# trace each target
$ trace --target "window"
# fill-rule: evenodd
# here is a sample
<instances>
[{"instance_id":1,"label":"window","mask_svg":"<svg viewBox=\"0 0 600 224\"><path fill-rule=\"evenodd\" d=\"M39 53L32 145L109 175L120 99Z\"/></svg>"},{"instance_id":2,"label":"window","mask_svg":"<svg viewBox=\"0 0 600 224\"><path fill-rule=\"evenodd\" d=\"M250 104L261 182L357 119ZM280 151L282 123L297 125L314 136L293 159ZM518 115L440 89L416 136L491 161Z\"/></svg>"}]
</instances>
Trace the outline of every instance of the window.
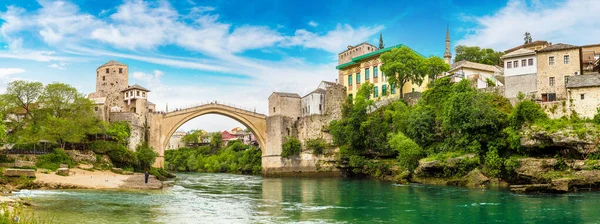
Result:
<instances>
[{"instance_id":1,"label":"window","mask_svg":"<svg viewBox=\"0 0 600 224\"><path fill-rule=\"evenodd\" d=\"M142 92L142 96L145 97L146 96L145 92Z\"/></svg>"},{"instance_id":2,"label":"window","mask_svg":"<svg viewBox=\"0 0 600 224\"><path fill-rule=\"evenodd\" d=\"M391 94L395 94L396 92L395 84L392 84L391 87Z\"/></svg>"},{"instance_id":3,"label":"window","mask_svg":"<svg viewBox=\"0 0 600 224\"><path fill-rule=\"evenodd\" d=\"M376 78L378 77L378 66L374 66L373 69L373 77Z\"/></svg>"},{"instance_id":4,"label":"window","mask_svg":"<svg viewBox=\"0 0 600 224\"><path fill-rule=\"evenodd\" d=\"M519 66L518 61L513 61L513 64L514 68L520 67Z\"/></svg>"},{"instance_id":5,"label":"window","mask_svg":"<svg viewBox=\"0 0 600 224\"><path fill-rule=\"evenodd\" d=\"M367 68L365 70L365 80L368 80L370 75L370 71L369 70L371 69Z\"/></svg>"},{"instance_id":6,"label":"window","mask_svg":"<svg viewBox=\"0 0 600 224\"><path fill-rule=\"evenodd\" d=\"M360 77L360 73L356 73L356 83L359 84L361 82Z\"/></svg>"},{"instance_id":7,"label":"window","mask_svg":"<svg viewBox=\"0 0 600 224\"><path fill-rule=\"evenodd\" d=\"M507 62L507 68L512 68L512 62Z\"/></svg>"},{"instance_id":8,"label":"window","mask_svg":"<svg viewBox=\"0 0 600 224\"><path fill-rule=\"evenodd\" d=\"M549 65L553 65L554 63L554 56L550 56L549 59Z\"/></svg>"},{"instance_id":9,"label":"window","mask_svg":"<svg viewBox=\"0 0 600 224\"><path fill-rule=\"evenodd\" d=\"M319 104L319 112L322 112L322 106L323 105Z\"/></svg>"},{"instance_id":10,"label":"window","mask_svg":"<svg viewBox=\"0 0 600 224\"><path fill-rule=\"evenodd\" d=\"M106 68L106 72L108 75L109 71L109 68Z\"/></svg>"},{"instance_id":11,"label":"window","mask_svg":"<svg viewBox=\"0 0 600 224\"><path fill-rule=\"evenodd\" d=\"M138 90L136 95L139 96L140 96L140 91Z\"/></svg>"},{"instance_id":12,"label":"window","mask_svg":"<svg viewBox=\"0 0 600 224\"><path fill-rule=\"evenodd\" d=\"M387 85L383 84L382 87L382 95L385 96L387 95Z\"/></svg>"},{"instance_id":13,"label":"window","mask_svg":"<svg viewBox=\"0 0 600 224\"><path fill-rule=\"evenodd\" d=\"M94 107L94 111L98 111L98 107L96 107L98 106ZM583 94L582 95L583 97Z\"/></svg>"},{"instance_id":14,"label":"window","mask_svg":"<svg viewBox=\"0 0 600 224\"><path fill-rule=\"evenodd\" d=\"M412 92L415 92L415 90L416 89L412 88Z\"/></svg>"},{"instance_id":15,"label":"window","mask_svg":"<svg viewBox=\"0 0 600 224\"><path fill-rule=\"evenodd\" d=\"M276 108L274 106L273 108L273 113L277 112L276 111Z\"/></svg>"},{"instance_id":16,"label":"window","mask_svg":"<svg viewBox=\"0 0 600 224\"><path fill-rule=\"evenodd\" d=\"M565 76L564 78L565 84L565 86L568 84L569 76Z\"/></svg>"},{"instance_id":17,"label":"window","mask_svg":"<svg viewBox=\"0 0 600 224\"><path fill-rule=\"evenodd\" d=\"M570 62L570 60L569 55L565 55L564 58L564 64L569 64Z\"/></svg>"},{"instance_id":18,"label":"window","mask_svg":"<svg viewBox=\"0 0 600 224\"><path fill-rule=\"evenodd\" d=\"M527 66L527 60L523 59L522 61L521 59L521 67L523 67Z\"/></svg>"},{"instance_id":19,"label":"window","mask_svg":"<svg viewBox=\"0 0 600 224\"><path fill-rule=\"evenodd\" d=\"M581 101L582 100L586 99L585 98L585 94L580 94Z\"/></svg>"},{"instance_id":20,"label":"window","mask_svg":"<svg viewBox=\"0 0 600 224\"><path fill-rule=\"evenodd\" d=\"M352 86L353 82L352 79L352 75L349 75L348 78L348 85L351 86Z\"/></svg>"},{"instance_id":21,"label":"window","mask_svg":"<svg viewBox=\"0 0 600 224\"><path fill-rule=\"evenodd\" d=\"M378 97L379 93L378 92L378 88L376 85L374 88L374 97Z\"/></svg>"},{"instance_id":22,"label":"window","mask_svg":"<svg viewBox=\"0 0 600 224\"><path fill-rule=\"evenodd\" d=\"M123 69L121 68L119 68L119 74L122 74Z\"/></svg>"},{"instance_id":23,"label":"window","mask_svg":"<svg viewBox=\"0 0 600 224\"><path fill-rule=\"evenodd\" d=\"M549 77L549 86L554 86L554 84L555 78L553 77Z\"/></svg>"},{"instance_id":24,"label":"window","mask_svg":"<svg viewBox=\"0 0 600 224\"><path fill-rule=\"evenodd\" d=\"M528 64L529 66L533 66L533 59L531 58L529 59L528 60Z\"/></svg>"},{"instance_id":25,"label":"window","mask_svg":"<svg viewBox=\"0 0 600 224\"><path fill-rule=\"evenodd\" d=\"M556 94L554 93L545 93L547 94L542 94L542 102L551 102L556 100Z\"/></svg>"},{"instance_id":26,"label":"window","mask_svg":"<svg viewBox=\"0 0 600 224\"><path fill-rule=\"evenodd\" d=\"M105 76L103 76L102 81L105 81Z\"/></svg>"}]
</instances>

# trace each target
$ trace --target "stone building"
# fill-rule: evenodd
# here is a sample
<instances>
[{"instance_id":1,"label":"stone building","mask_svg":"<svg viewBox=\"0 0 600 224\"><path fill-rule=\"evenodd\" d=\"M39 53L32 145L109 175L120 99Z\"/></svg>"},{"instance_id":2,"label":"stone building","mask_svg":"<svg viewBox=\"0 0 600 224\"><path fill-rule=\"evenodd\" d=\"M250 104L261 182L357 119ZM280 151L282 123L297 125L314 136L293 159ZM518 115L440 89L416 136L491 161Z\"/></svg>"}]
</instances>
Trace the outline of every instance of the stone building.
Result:
<instances>
[{"instance_id":1,"label":"stone building","mask_svg":"<svg viewBox=\"0 0 600 224\"><path fill-rule=\"evenodd\" d=\"M528 95L535 95L537 88L537 59L535 51L524 48L522 48L504 55L501 57L504 62L504 75L505 97L511 99L516 98L519 92Z\"/></svg>"},{"instance_id":2,"label":"stone building","mask_svg":"<svg viewBox=\"0 0 600 224\"><path fill-rule=\"evenodd\" d=\"M573 76L568 79L568 83L566 85L568 97L569 107L571 111L576 112L580 116L584 118L592 118L597 112L597 110L600 106L600 101L597 100L600 98L600 74L590 74L584 75Z\"/></svg>"},{"instance_id":3,"label":"stone building","mask_svg":"<svg viewBox=\"0 0 600 224\"><path fill-rule=\"evenodd\" d=\"M132 150L144 140L147 126L150 113L155 112L155 105L147 100L150 90L135 84L131 86L128 83L128 65L112 60L96 68L96 91L87 96L95 104L94 109L97 116L103 121L110 122L127 121L130 125L131 134L128 145L128 148Z\"/></svg>"},{"instance_id":4,"label":"stone building","mask_svg":"<svg viewBox=\"0 0 600 224\"><path fill-rule=\"evenodd\" d=\"M548 102L566 100L567 98L566 84L568 83L570 77L577 76L582 74L581 52L581 47L572 45L559 43L559 44L552 45L536 51L537 67L537 88L536 99L542 102Z\"/></svg>"},{"instance_id":5,"label":"stone building","mask_svg":"<svg viewBox=\"0 0 600 224\"><path fill-rule=\"evenodd\" d=\"M596 74L600 73L600 44L594 44L592 45L586 45L582 46L582 57L583 73L586 74Z\"/></svg>"},{"instance_id":6,"label":"stone building","mask_svg":"<svg viewBox=\"0 0 600 224\"><path fill-rule=\"evenodd\" d=\"M475 84L478 89L489 88L487 80L491 80L496 86L502 86L504 85L501 79L503 79L503 68L498 66L494 66L490 65L477 63L464 60L454 63L449 67L451 67L446 76L451 78L453 82L458 82L463 79L467 79L471 80Z\"/></svg>"},{"instance_id":7,"label":"stone building","mask_svg":"<svg viewBox=\"0 0 600 224\"><path fill-rule=\"evenodd\" d=\"M536 41L518 46L505 51L505 52L503 53L508 54L517 50L521 49L525 49L535 51L540 50L544 48L552 45L553 44L549 42L544 40L536 40Z\"/></svg>"},{"instance_id":8,"label":"stone building","mask_svg":"<svg viewBox=\"0 0 600 224\"><path fill-rule=\"evenodd\" d=\"M320 115L324 114L325 110L325 101L326 89L329 87L337 84L332 82L322 81L318 87L318 88L301 98L302 117L303 116L316 115Z\"/></svg>"},{"instance_id":9,"label":"stone building","mask_svg":"<svg viewBox=\"0 0 600 224\"><path fill-rule=\"evenodd\" d=\"M174 150L178 149L182 147L185 147L185 143L183 141L183 137L188 133L181 131L177 131L170 137L169 142L167 149L168 150Z\"/></svg>"}]
</instances>

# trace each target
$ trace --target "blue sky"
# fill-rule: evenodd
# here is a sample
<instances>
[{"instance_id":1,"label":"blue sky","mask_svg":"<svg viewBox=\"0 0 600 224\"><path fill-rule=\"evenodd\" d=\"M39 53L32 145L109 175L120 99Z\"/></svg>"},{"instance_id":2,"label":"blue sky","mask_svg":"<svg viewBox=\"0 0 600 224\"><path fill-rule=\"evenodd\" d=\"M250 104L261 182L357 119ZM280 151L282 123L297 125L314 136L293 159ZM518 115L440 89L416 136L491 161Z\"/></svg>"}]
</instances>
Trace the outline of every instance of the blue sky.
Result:
<instances>
[{"instance_id":1,"label":"blue sky","mask_svg":"<svg viewBox=\"0 0 600 224\"><path fill-rule=\"evenodd\" d=\"M168 103L170 109L215 100L267 112L267 98L272 91L296 92L302 95L316 87L321 80L333 81L337 78L336 55L348 45L354 45L365 41L376 44L381 33L387 46L405 44L425 55L443 56L446 26L450 26L452 48L458 44L475 45L503 50L520 45L524 31L532 32L533 39L543 39L556 43L587 44L600 42L596 37L600 36L600 4L592 0L530 1L467 0L463 1L403 1L295 0L261 1L215 0L211 1L189 0L155 1L128 0L104 1L74 0L55 1L43 0L2 0L0 4L0 93L5 91L6 83L16 79L34 80L46 83L57 81L71 84L86 94L95 91L95 68L109 60L117 60L130 66L130 84L136 83L151 89L150 99L161 109ZM210 131L226 129L238 125L235 121L215 116L199 117L185 125L183 129L204 128Z\"/></svg>"}]
</instances>

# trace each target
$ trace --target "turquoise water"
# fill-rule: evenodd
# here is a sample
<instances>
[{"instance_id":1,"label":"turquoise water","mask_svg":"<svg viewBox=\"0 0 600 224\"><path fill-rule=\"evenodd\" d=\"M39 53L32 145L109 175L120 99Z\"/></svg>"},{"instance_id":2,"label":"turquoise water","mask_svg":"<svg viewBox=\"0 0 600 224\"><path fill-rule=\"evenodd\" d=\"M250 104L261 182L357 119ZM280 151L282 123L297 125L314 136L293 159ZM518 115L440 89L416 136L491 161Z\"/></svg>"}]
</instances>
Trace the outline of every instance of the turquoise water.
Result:
<instances>
[{"instance_id":1,"label":"turquoise water","mask_svg":"<svg viewBox=\"0 0 600 224\"><path fill-rule=\"evenodd\" d=\"M600 193L593 192L575 193L560 195L521 195L502 190L476 189L419 185L397 185L387 182L372 180L355 180L335 178L262 178L258 176L249 176L225 174L179 174L169 189L148 192L138 191L61 190L23 191L16 195L32 200L34 214L44 217L51 217L58 223L280 223L441 223L600 223Z\"/></svg>"}]
</instances>

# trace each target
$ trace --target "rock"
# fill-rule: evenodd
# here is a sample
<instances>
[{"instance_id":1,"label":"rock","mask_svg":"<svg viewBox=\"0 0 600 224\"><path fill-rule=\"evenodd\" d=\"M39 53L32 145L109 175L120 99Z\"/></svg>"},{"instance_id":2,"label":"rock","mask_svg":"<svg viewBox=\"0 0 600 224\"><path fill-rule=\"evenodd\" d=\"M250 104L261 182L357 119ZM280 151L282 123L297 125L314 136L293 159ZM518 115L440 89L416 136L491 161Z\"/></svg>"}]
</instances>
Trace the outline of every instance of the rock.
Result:
<instances>
[{"instance_id":1,"label":"rock","mask_svg":"<svg viewBox=\"0 0 600 224\"><path fill-rule=\"evenodd\" d=\"M120 168L112 168L111 171L118 174L123 174L123 170Z\"/></svg>"},{"instance_id":2,"label":"rock","mask_svg":"<svg viewBox=\"0 0 600 224\"><path fill-rule=\"evenodd\" d=\"M548 132L537 126L533 126L523 129L521 132L522 137L520 141L522 147L532 149L552 148L561 149L571 149L585 155L594 152L589 150L589 148L595 146L595 142L596 138L599 134L596 128L594 128L592 124L585 124L588 128L585 134L578 133L570 127L568 128L561 129L555 132Z\"/></svg>"},{"instance_id":3,"label":"rock","mask_svg":"<svg viewBox=\"0 0 600 224\"><path fill-rule=\"evenodd\" d=\"M94 164L97 162L96 155L93 151L89 150L65 150L65 151L75 162L80 163L85 163Z\"/></svg>"},{"instance_id":4,"label":"rock","mask_svg":"<svg viewBox=\"0 0 600 224\"><path fill-rule=\"evenodd\" d=\"M69 165L67 164L60 164L60 168L69 168Z\"/></svg>"},{"instance_id":5,"label":"rock","mask_svg":"<svg viewBox=\"0 0 600 224\"><path fill-rule=\"evenodd\" d=\"M519 159L520 167L516 171L520 178L524 178L530 180L535 180L540 179L541 176L547 172L553 169L553 166L557 163L556 159L548 159L528 158Z\"/></svg>"},{"instance_id":6,"label":"rock","mask_svg":"<svg viewBox=\"0 0 600 224\"><path fill-rule=\"evenodd\" d=\"M31 177L35 177L35 170L33 169L5 169L4 172L4 176L13 177L18 177L22 176Z\"/></svg>"},{"instance_id":7,"label":"rock","mask_svg":"<svg viewBox=\"0 0 600 224\"><path fill-rule=\"evenodd\" d=\"M490 179L486 176L477 168L468 173L465 177L464 175L462 182L461 180L459 184L460 186L473 187L484 187L490 184Z\"/></svg>"},{"instance_id":8,"label":"rock","mask_svg":"<svg viewBox=\"0 0 600 224\"><path fill-rule=\"evenodd\" d=\"M26 161L16 160L15 164L13 165L16 167L35 167L36 163L32 161Z\"/></svg>"},{"instance_id":9,"label":"rock","mask_svg":"<svg viewBox=\"0 0 600 224\"><path fill-rule=\"evenodd\" d=\"M439 176L440 173L444 173L445 170L457 170L458 166L463 160L475 158L477 156L474 154L466 154L461 156L450 158L444 161L435 160L431 161L425 161L425 159L419 160L419 165L414 172L416 176Z\"/></svg>"},{"instance_id":10,"label":"rock","mask_svg":"<svg viewBox=\"0 0 600 224\"><path fill-rule=\"evenodd\" d=\"M130 171L123 171L123 175L134 175L134 172Z\"/></svg>"},{"instance_id":11,"label":"rock","mask_svg":"<svg viewBox=\"0 0 600 224\"><path fill-rule=\"evenodd\" d=\"M0 163L0 167L13 167L15 164L16 163Z\"/></svg>"},{"instance_id":12,"label":"rock","mask_svg":"<svg viewBox=\"0 0 600 224\"><path fill-rule=\"evenodd\" d=\"M70 172L69 168L59 168L56 172L57 175L64 176L69 176L69 172Z\"/></svg>"},{"instance_id":13,"label":"rock","mask_svg":"<svg viewBox=\"0 0 600 224\"><path fill-rule=\"evenodd\" d=\"M556 193L554 189L552 184L529 184L525 185L510 185L510 189L512 192L519 193Z\"/></svg>"}]
</instances>

